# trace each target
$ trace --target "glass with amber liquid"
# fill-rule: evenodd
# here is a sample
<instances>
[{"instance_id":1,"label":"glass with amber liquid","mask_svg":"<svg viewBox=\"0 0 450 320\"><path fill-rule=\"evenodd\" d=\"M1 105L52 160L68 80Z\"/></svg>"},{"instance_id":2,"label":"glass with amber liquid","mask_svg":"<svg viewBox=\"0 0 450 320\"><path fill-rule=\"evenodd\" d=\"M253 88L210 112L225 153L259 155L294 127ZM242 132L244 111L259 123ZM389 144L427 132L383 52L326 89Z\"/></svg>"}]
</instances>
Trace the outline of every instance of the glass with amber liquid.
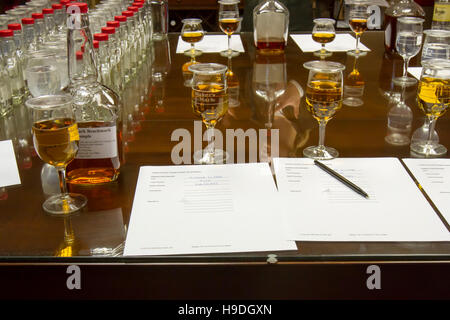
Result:
<instances>
[{"instance_id":1,"label":"glass with amber liquid","mask_svg":"<svg viewBox=\"0 0 450 320\"><path fill-rule=\"evenodd\" d=\"M417 93L417 102L419 107L429 120L428 138L425 143L417 142L411 144L410 148L412 153L418 155L428 157L432 157L444 155L447 151L446 147L438 143L432 139L437 119L443 115L449 107L450 97L450 61L445 59L431 59L423 63L423 67Z\"/></svg>"},{"instance_id":2,"label":"glass with amber liquid","mask_svg":"<svg viewBox=\"0 0 450 320\"><path fill-rule=\"evenodd\" d=\"M207 129L208 139L208 146L203 150L194 153L194 159L196 163L209 164L213 164L224 163L227 158L226 152L220 149L215 148L214 144L215 140L214 135L215 127L218 121L224 116L228 109L227 77L226 75L227 67L221 64L209 63L198 63L189 67L189 71L193 72L192 87L192 107L194 114L201 117Z\"/></svg>"},{"instance_id":3,"label":"glass with amber liquid","mask_svg":"<svg viewBox=\"0 0 450 320\"><path fill-rule=\"evenodd\" d=\"M335 20L326 18L319 18L313 20L314 24L312 35L312 39L316 42L321 43L321 49L315 52L314 51L314 55L324 58L333 54L325 49L325 44L332 42L335 38L335 27L334 29Z\"/></svg>"},{"instance_id":4,"label":"glass with amber liquid","mask_svg":"<svg viewBox=\"0 0 450 320\"><path fill-rule=\"evenodd\" d=\"M324 146L325 130L327 122L332 119L338 110L342 107L343 93L343 78L342 71L346 68L341 63L325 61L321 61L313 61L305 63L304 67L309 70L308 82L306 92L306 102L308 110L319 123L319 141L318 146L311 146L304 149L303 152L304 156L314 159L321 160L326 160L335 158L339 155L337 150L333 148Z\"/></svg>"},{"instance_id":5,"label":"glass with amber liquid","mask_svg":"<svg viewBox=\"0 0 450 320\"><path fill-rule=\"evenodd\" d=\"M367 22L369 15L368 7L369 5L367 1L355 0L350 7L349 19L349 23L351 30L355 33L356 39L356 45L355 49L347 52L347 54L355 56L359 56L366 55L367 53L359 49L359 44L360 38L363 32L367 30Z\"/></svg>"},{"instance_id":6,"label":"glass with amber liquid","mask_svg":"<svg viewBox=\"0 0 450 320\"><path fill-rule=\"evenodd\" d=\"M220 0L219 3L220 4L218 16L218 20L220 29L227 35L228 41L228 49L221 52L221 55L227 57L231 56L231 57L239 55L239 52L231 49L231 35L238 30L241 19L239 16L239 9L238 5L240 0Z\"/></svg>"},{"instance_id":7,"label":"glass with amber liquid","mask_svg":"<svg viewBox=\"0 0 450 320\"><path fill-rule=\"evenodd\" d=\"M357 64L358 56L354 56L354 60L353 67L351 71L348 75L345 81L344 86L344 97L343 104L347 106L354 107L358 107L364 104L362 98L364 92L365 82L362 75L358 69Z\"/></svg>"},{"instance_id":8,"label":"glass with amber liquid","mask_svg":"<svg viewBox=\"0 0 450 320\"><path fill-rule=\"evenodd\" d=\"M185 51L185 54L191 57L195 57L202 54L201 50L195 49L195 43L200 42L204 36L204 32L202 26L202 19L193 18L191 19L182 19L183 26L181 32L182 40L190 44L191 45L191 49Z\"/></svg>"},{"instance_id":9,"label":"glass with amber liquid","mask_svg":"<svg viewBox=\"0 0 450 320\"><path fill-rule=\"evenodd\" d=\"M81 209L86 205L87 201L85 196L78 194L68 193L65 179L66 173L66 167L75 157L78 151L79 135L78 129L73 110L73 98L67 95L50 95L30 99L26 101L26 105L29 109L32 115L32 127L34 146L37 153L43 161L57 168L60 184L60 189L61 193L50 197L43 203L43 209L50 214L59 215L68 215Z\"/></svg>"}]
</instances>

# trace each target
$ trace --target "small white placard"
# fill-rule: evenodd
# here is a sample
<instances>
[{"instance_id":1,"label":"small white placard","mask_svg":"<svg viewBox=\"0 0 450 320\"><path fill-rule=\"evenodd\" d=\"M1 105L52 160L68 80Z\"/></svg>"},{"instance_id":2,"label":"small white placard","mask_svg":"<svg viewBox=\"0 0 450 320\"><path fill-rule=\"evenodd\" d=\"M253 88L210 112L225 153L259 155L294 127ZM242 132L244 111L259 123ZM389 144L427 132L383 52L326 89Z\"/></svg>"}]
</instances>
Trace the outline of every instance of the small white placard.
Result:
<instances>
[{"instance_id":1,"label":"small white placard","mask_svg":"<svg viewBox=\"0 0 450 320\"><path fill-rule=\"evenodd\" d=\"M13 185L21 184L20 176L18 170L17 164L14 151L13 145L11 140L4 141L0 141L0 187L3 187Z\"/></svg>"},{"instance_id":2,"label":"small white placard","mask_svg":"<svg viewBox=\"0 0 450 320\"><path fill-rule=\"evenodd\" d=\"M336 52L344 52L355 49L356 45L356 39L351 35L347 33L342 34L336 34L335 39L331 42L326 44L325 47L327 51ZM314 52L321 49L321 45L313 40L311 34L291 34L290 36L303 52ZM359 45L359 49L362 51L371 51L370 49L360 42Z\"/></svg>"},{"instance_id":3,"label":"small white placard","mask_svg":"<svg viewBox=\"0 0 450 320\"><path fill-rule=\"evenodd\" d=\"M228 42L227 35L205 35L203 39L199 42L195 44L195 48L205 53L215 53L223 51L228 49ZM240 52L245 52L240 36L241 35L232 35L230 45L233 50ZM182 40L180 35L178 42L176 53L183 53L191 48L191 44Z\"/></svg>"},{"instance_id":4,"label":"small white placard","mask_svg":"<svg viewBox=\"0 0 450 320\"><path fill-rule=\"evenodd\" d=\"M422 71L422 67L408 67L407 71L412 75L418 80L420 80L421 73Z\"/></svg>"}]
</instances>

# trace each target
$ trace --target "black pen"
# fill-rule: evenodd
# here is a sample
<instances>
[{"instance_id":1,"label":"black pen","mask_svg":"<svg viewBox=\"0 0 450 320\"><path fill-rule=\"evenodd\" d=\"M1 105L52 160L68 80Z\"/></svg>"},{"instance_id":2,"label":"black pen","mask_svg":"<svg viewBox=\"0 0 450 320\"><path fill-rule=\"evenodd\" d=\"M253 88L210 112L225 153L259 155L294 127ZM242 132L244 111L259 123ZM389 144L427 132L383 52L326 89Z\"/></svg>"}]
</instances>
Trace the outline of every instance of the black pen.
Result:
<instances>
[{"instance_id":1,"label":"black pen","mask_svg":"<svg viewBox=\"0 0 450 320\"><path fill-rule=\"evenodd\" d=\"M323 170L328 173L335 178L340 181L353 190L366 198L369 198L369 196L366 192L350 181L327 166L320 162L316 160L314 160L314 164L316 165Z\"/></svg>"}]
</instances>

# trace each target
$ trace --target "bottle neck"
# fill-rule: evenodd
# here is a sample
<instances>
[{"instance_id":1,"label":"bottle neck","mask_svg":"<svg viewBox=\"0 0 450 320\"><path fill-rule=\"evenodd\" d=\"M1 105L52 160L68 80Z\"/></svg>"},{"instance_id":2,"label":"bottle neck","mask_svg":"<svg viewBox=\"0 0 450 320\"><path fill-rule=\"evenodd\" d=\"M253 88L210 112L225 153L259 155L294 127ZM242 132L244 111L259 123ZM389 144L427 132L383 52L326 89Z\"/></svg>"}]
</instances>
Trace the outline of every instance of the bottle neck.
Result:
<instances>
[{"instance_id":1,"label":"bottle neck","mask_svg":"<svg viewBox=\"0 0 450 320\"><path fill-rule=\"evenodd\" d=\"M24 51L23 50L23 42L24 44L22 30L15 30L14 33L14 39L17 51L18 50Z\"/></svg>"},{"instance_id":2,"label":"bottle neck","mask_svg":"<svg viewBox=\"0 0 450 320\"><path fill-rule=\"evenodd\" d=\"M14 56L15 56L16 44L15 46L14 38L12 37L5 37L0 39L0 46L1 52L5 58L10 58Z\"/></svg>"},{"instance_id":3,"label":"bottle neck","mask_svg":"<svg viewBox=\"0 0 450 320\"><path fill-rule=\"evenodd\" d=\"M23 40L24 46L26 50L33 50L35 47L35 32L34 25L24 25L23 28Z\"/></svg>"},{"instance_id":4,"label":"bottle neck","mask_svg":"<svg viewBox=\"0 0 450 320\"><path fill-rule=\"evenodd\" d=\"M44 16L45 23L46 29L46 33L50 35L54 34L55 32L56 26L53 14L48 14Z\"/></svg>"},{"instance_id":5,"label":"bottle neck","mask_svg":"<svg viewBox=\"0 0 450 320\"><path fill-rule=\"evenodd\" d=\"M69 76L71 83L82 82L93 82L97 81L97 71L95 63L92 36L89 26L89 21L88 14L71 14L68 20L67 31L69 71ZM83 59L77 61L76 52L80 49L83 44L84 46L84 52Z\"/></svg>"},{"instance_id":6,"label":"bottle neck","mask_svg":"<svg viewBox=\"0 0 450 320\"><path fill-rule=\"evenodd\" d=\"M56 26L56 27L59 31L63 30L64 26L64 22L65 15L64 10L55 10L54 17L55 22Z\"/></svg>"}]
</instances>

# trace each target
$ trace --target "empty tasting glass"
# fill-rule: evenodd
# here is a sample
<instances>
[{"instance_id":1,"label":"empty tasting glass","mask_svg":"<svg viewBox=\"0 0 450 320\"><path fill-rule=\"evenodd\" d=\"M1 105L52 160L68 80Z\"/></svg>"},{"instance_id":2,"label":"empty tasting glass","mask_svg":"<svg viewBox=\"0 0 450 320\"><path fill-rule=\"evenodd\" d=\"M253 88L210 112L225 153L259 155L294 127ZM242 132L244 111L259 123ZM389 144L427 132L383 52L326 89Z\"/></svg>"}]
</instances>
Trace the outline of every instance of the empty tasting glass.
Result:
<instances>
[{"instance_id":1,"label":"empty tasting glass","mask_svg":"<svg viewBox=\"0 0 450 320\"><path fill-rule=\"evenodd\" d=\"M190 49L185 51L185 54L191 57L199 56L203 52L195 48L195 43L200 42L204 36L204 32L201 24L203 20L199 19L183 19L182 21L183 25L181 33L182 40L188 43L190 43L191 47Z\"/></svg>"},{"instance_id":2,"label":"empty tasting glass","mask_svg":"<svg viewBox=\"0 0 450 320\"><path fill-rule=\"evenodd\" d=\"M312 35L313 40L321 44L322 48L313 54L320 57L327 57L333 54L325 49L325 44L332 42L335 38L335 27L334 29L335 20L326 18L319 18L313 20L314 24Z\"/></svg>"},{"instance_id":3,"label":"empty tasting glass","mask_svg":"<svg viewBox=\"0 0 450 320\"><path fill-rule=\"evenodd\" d=\"M425 143L416 142L411 144L410 148L413 154L429 157L444 155L447 151L446 147L437 143L433 139L433 135L437 119L445 113L449 106L450 100L450 61L442 59L434 59L423 62L423 67L417 93L417 100L419 108L425 113L429 120L428 138Z\"/></svg>"},{"instance_id":4,"label":"empty tasting glass","mask_svg":"<svg viewBox=\"0 0 450 320\"><path fill-rule=\"evenodd\" d=\"M425 19L414 17L402 17L398 18L396 44L396 49L399 54L404 59L403 72L403 76L394 78L393 82L398 85L409 86L413 85L418 81L414 78L407 76L407 70L410 59L418 54L422 45L422 31L423 29L422 24Z\"/></svg>"},{"instance_id":5,"label":"empty tasting glass","mask_svg":"<svg viewBox=\"0 0 450 320\"><path fill-rule=\"evenodd\" d=\"M351 30L355 33L356 37L356 48L347 52L350 55L357 56L366 55L366 52L359 50L359 44L360 38L362 34L367 28L367 20L369 16L368 7L369 5L367 1L355 0L350 6L349 23Z\"/></svg>"},{"instance_id":6,"label":"empty tasting glass","mask_svg":"<svg viewBox=\"0 0 450 320\"><path fill-rule=\"evenodd\" d=\"M306 92L306 101L308 110L319 123L319 141L318 146L311 146L303 150L304 156L314 159L321 160L326 160L338 157L338 151L332 148L324 146L325 130L327 122L334 117L335 113L342 107L343 93L343 78L342 71L346 68L341 64L336 62L324 61L312 61L304 64L304 67L309 70L309 73Z\"/></svg>"},{"instance_id":7,"label":"empty tasting glass","mask_svg":"<svg viewBox=\"0 0 450 320\"><path fill-rule=\"evenodd\" d=\"M228 39L228 49L221 52L221 56L236 56L240 53L231 49L231 36L239 27L241 19L239 16L239 9L238 5L240 0L220 0L219 3L220 4L219 11L219 26L222 31L227 35Z\"/></svg>"},{"instance_id":8,"label":"empty tasting glass","mask_svg":"<svg viewBox=\"0 0 450 320\"><path fill-rule=\"evenodd\" d=\"M193 72L192 87L192 107L195 114L202 117L202 120L207 129L208 139L208 145L205 150L194 153L194 159L196 163L209 164L213 164L224 163L227 158L226 152L220 149L216 149L214 145L214 129L217 122L224 116L228 109L227 79L226 75L227 67L221 64L209 63L200 63L189 66L189 70Z\"/></svg>"},{"instance_id":9,"label":"empty tasting glass","mask_svg":"<svg viewBox=\"0 0 450 320\"><path fill-rule=\"evenodd\" d=\"M54 195L48 198L43 205L43 209L50 214L59 215L66 215L78 211L86 205L87 201L86 197L78 194L68 193L65 178L65 171L66 167L74 158L78 150L79 135L72 104L73 104L72 96L64 95L52 95L29 99L26 102L26 106L30 109L33 124L32 128L34 145L37 153L43 161L55 167L58 171L60 183L60 194Z\"/></svg>"}]
</instances>

